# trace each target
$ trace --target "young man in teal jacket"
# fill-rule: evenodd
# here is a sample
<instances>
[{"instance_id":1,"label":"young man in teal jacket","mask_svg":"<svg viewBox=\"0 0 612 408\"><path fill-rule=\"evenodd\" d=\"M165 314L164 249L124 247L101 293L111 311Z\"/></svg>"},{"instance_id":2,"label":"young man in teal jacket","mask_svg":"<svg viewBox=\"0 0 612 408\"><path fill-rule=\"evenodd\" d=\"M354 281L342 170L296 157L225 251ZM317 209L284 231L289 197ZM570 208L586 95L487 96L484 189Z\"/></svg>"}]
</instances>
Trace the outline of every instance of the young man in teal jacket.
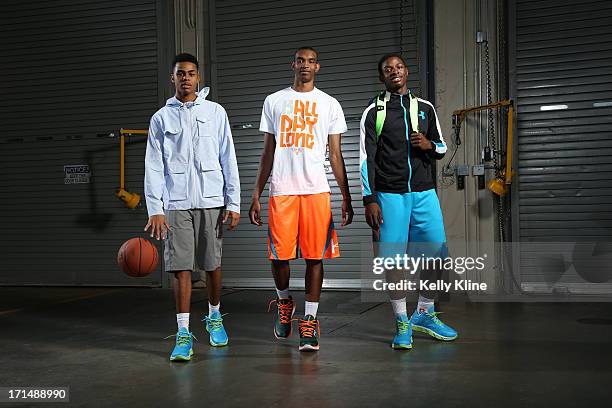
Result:
<instances>
[{"instance_id":1,"label":"young man in teal jacket","mask_svg":"<svg viewBox=\"0 0 612 408\"><path fill-rule=\"evenodd\" d=\"M379 77L386 89L366 109L362 117L360 127L360 167L366 220L372 231L380 257L393 257L407 253L413 256L419 256L424 252L426 257L443 257L447 255L445 234L441 208L436 194L432 168L433 162L442 158L447 150L434 107L431 103L411 94L407 86L408 68L400 54L388 54L381 58L378 65ZM420 292L416 310L408 320L405 293L395 291L390 293L392 306L396 317L396 335L391 343L394 349L412 349L412 330L425 332L440 340L455 340L457 332L439 320L434 309L435 292Z\"/></svg>"}]
</instances>

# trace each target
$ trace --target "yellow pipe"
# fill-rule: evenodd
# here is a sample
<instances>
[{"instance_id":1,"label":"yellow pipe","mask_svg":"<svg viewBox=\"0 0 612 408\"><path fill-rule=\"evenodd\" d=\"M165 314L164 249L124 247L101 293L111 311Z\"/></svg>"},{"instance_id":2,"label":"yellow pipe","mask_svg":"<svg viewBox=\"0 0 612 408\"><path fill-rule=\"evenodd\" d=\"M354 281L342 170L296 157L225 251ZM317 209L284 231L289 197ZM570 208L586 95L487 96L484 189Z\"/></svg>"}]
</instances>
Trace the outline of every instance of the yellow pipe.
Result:
<instances>
[{"instance_id":1,"label":"yellow pipe","mask_svg":"<svg viewBox=\"0 0 612 408\"><path fill-rule=\"evenodd\" d=\"M125 135L148 135L148 129L143 130L129 129L121 129L120 131L120 187L115 194L121 201L123 201L128 208L133 209L139 205L141 198L139 194L128 192L125 188Z\"/></svg>"},{"instance_id":2,"label":"yellow pipe","mask_svg":"<svg viewBox=\"0 0 612 408\"><path fill-rule=\"evenodd\" d=\"M507 141L506 160L506 164L505 181L506 185L511 184L512 174L512 150L513 128L513 105L510 105L508 109L507 118L508 123L507 128Z\"/></svg>"},{"instance_id":3,"label":"yellow pipe","mask_svg":"<svg viewBox=\"0 0 612 408\"><path fill-rule=\"evenodd\" d=\"M125 151L125 137L123 133L121 133L120 140L120 189L124 191L124 181L125 177L124 173Z\"/></svg>"},{"instance_id":4,"label":"yellow pipe","mask_svg":"<svg viewBox=\"0 0 612 408\"><path fill-rule=\"evenodd\" d=\"M506 106L513 106L513 100L503 100L498 102L490 104L458 110L453 112L453 116L459 116L463 121L463 119L467 113L475 112L483 110L496 108Z\"/></svg>"},{"instance_id":5,"label":"yellow pipe","mask_svg":"<svg viewBox=\"0 0 612 408\"><path fill-rule=\"evenodd\" d=\"M137 134L144 135L148 135L148 129L141 130L141 129L136 130L134 129L120 129L120 133L123 135L128 135Z\"/></svg>"}]
</instances>

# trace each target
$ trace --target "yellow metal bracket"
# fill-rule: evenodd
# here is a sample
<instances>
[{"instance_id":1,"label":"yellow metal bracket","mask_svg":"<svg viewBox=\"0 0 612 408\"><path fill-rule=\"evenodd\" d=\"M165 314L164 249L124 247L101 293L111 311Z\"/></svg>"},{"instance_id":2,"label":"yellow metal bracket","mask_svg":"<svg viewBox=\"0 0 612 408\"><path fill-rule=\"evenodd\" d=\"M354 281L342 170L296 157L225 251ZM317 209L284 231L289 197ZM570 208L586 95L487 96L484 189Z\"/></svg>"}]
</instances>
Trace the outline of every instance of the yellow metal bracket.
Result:
<instances>
[{"instance_id":1,"label":"yellow metal bracket","mask_svg":"<svg viewBox=\"0 0 612 408\"><path fill-rule=\"evenodd\" d=\"M460 130L461 124L467 114L490 109L500 109L504 107L508 107L507 114L507 135L506 158L505 168L500 175L488 183L488 188L496 194L501 196L506 195L509 191L509 187L512 181L513 172L512 167L513 122L514 105L512 100L503 100L495 103L457 110L453 112L453 126L457 134Z\"/></svg>"},{"instance_id":2,"label":"yellow metal bracket","mask_svg":"<svg viewBox=\"0 0 612 408\"><path fill-rule=\"evenodd\" d=\"M140 194L128 192L125 188L125 137L133 135L148 135L148 129L143 130L127 129L122 128L120 131L120 188L114 193L128 208L133 209L139 205L141 198Z\"/></svg>"}]
</instances>

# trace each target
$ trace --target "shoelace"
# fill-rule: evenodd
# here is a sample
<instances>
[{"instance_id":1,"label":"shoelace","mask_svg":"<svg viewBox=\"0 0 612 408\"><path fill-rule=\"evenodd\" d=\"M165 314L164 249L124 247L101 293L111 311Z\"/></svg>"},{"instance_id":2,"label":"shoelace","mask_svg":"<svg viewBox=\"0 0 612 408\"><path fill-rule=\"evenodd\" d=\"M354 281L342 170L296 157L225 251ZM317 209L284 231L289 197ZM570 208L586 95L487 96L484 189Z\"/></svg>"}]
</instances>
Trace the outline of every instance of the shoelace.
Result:
<instances>
[{"instance_id":1,"label":"shoelace","mask_svg":"<svg viewBox=\"0 0 612 408\"><path fill-rule=\"evenodd\" d=\"M410 322L408 321L406 322L398 320L396 321L397 323L398 333L400 334L404 334L408 332Z\"/></svg>"},{"instance_id":2,"label":"shoelace","mask_svg":"<svg viewBox=\"0 0 612 408\"><path fill-rule=\"evenodd\" d=\"M429 313L426 313L427 315L433 319L434 323L440 326L444 325L444 324L437 316L438 314L442 314L444 312L433 312Z\"/></svg>"},{"instance_id":3,"label":"shoelace","mask_svg":"<svg viewBox=\"0 0 612 408\"><path fill-rule=\"evenodd\" d=\"M177 345L181 346L185 346L188 345L191 338L192 337L196 340L198 340L196 336L192 334L188 334L180 333L179 331L179 333L167 336L163 339L168 339L174 337L176 337L176 341Z\"/></svg>"},{"instance_id":4,"label":"shoelace","mask_svg":"<svg viewBox=\"0 0 612 408\"><path fill-rule=\"evenodd\" d=\"M217 318L210 318L209 316L205 316L202 320L202 321L207 323L210 325L211 331L218 331L222 329L223 328L222 321L223 321L222 317L226 315L228 313L221 315L221 317Z\"/></svg>"},{"instance_id":5,"label":"shoelace","mask_svg":"<svg viewBox=\"0 0 612 408\"><path fill-rule=\"evenodd\" d=\"M269 312L273 303L276 303L278 308L279 318L281 324L290 324L293 311L293 301L287 299L284 301L286 299L274 299L269 302L268 308L268 312Z\"/></svg>"},{"instance_id":6,"label":"shoelace","mask_svg":"<svg viewBox=\"0 0 612 408\"><path fill-rule=\"evenodd\" d=\"M320 334L319 327L319 320L311 320L295 319L292 320L299 320L299 332L301 337L308 337L310 338L315 337L315 331Z\"/></svg>"}]
</instances>

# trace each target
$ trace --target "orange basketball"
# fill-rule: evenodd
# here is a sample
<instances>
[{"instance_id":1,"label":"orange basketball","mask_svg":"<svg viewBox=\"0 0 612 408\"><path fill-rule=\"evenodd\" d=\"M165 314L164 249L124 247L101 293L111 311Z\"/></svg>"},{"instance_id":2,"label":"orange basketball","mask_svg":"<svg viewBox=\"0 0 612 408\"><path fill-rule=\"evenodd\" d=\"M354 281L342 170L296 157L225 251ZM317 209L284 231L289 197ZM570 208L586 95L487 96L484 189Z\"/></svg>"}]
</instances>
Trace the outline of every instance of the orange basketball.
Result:
<instances>
[{"instance_id":1,"label":"orange basketball","mask_svg":"<svg viewBox=\"0 0 612 408\"><path fill-rule=\"evenodd\" d=\"M122 271L128 275L134 277L141 277L151 274L157 267L159 258L157 248L149 240L142 238L132 238L125 242L119 249L117 257L117 262Z\"/></svg>"}]
</instances>

